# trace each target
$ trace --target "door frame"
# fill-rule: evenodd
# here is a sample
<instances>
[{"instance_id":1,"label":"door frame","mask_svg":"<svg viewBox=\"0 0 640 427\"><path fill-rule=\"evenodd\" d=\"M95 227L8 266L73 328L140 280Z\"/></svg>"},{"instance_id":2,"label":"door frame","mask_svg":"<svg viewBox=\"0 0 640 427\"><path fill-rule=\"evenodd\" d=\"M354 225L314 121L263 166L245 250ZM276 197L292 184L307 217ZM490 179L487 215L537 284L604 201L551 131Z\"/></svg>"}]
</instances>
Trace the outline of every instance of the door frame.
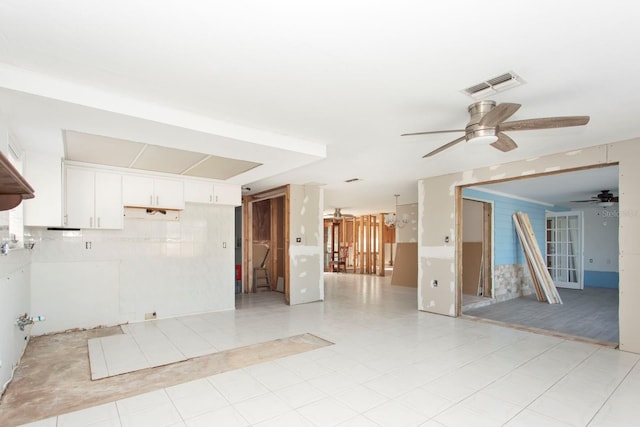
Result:
<instances>
[{"instance_id":1,"label":"door frame","mask_svg":"<svg viewBox=\"0 0 640 427\"><path fill-rule=\"evenodd\" d=\"M463 254L462 249L463 238L462 234L463 224L462 205L465 199L476 202L483 203L483 231L482 229L483 257L484 261L488 258L490 262L483 262L483 276L489 280L491 294L488 298L494 298L494 240L493 236L494 232L494 201L475 197L466 196L462 196L462 191L460 191L461 198L460 205L460 231L458 234L460 237L460 266L462 266L462 258ZM459 290L460 312L461 314L462 292L462 285ZM460 273L462 278L462 268L460 267Z\"/></svg>"},{"instance_id":2,"label":"door frame","mask_svg":"<svg viewBox=\"0 0 640 427\"><path fill-rule=\"evenodd\" d=\"M244 282L243 289L243 293L250 293L253 280L253 269L251 268L253 264L253 203L276 198L284 197L283 205L284 237L284 248L283 252L284 260L284 292L286 305L290 305L290 260L289 256L290 236L290 189L289 185L280 187L243 197L243 240L245 244L244 249L244 272L243 276Z\"/></svg>"}]
</instances>

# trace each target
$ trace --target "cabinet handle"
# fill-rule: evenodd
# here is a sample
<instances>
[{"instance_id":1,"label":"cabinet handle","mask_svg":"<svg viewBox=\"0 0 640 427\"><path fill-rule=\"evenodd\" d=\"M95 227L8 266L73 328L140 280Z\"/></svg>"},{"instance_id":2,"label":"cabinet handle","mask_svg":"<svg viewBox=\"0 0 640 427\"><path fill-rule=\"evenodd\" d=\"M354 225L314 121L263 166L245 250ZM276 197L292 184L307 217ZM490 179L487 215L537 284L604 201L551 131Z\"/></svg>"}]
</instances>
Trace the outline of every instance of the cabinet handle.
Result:
<instances>
[{"instance_id":1,"label":"cabinet handle","mask_svg":"<svg viewBox=\"0 0 640 427\"><path fill-rule=\"evenodd\" d=\"M211 194L209 198L211 203L213 200L212 201L213 197Z\"/></svg>"},{"instance_id":2,"label":"cabinet handle","mask_svg":"<svg viewBox=\"0 0 640 427\"><path fill-rule=\"evenodd\" d=\"M150 195L150 205L153 206L153 195Z\"/></svg>"},{"instance_id":3,"label":"cabinet handle","mask_svg":"<svg viewBox=\"0 0 640 427\"><path fill-rule=\"evenodd\" d=\"M156 206L160 206L159 201L159 196L156 196Z\"/></svg>"},{"instance_id":4,"label":"cabinet handle","mask_svg":"<svg viewBox=\"0 0 640 427\"><path fill-rule=\"evenodd\" d=\"M68 225L68 214L65 214L64 217L64 224L65 226Z\"/></svg>"},{"instance_id":5,"label":"cabinet handle","mask_svg":"<svg viewBox=\"0 0 640 427\"><path fill-rule=\"evenodd\" d=\"M215 202L218 203L218 195L216 195L215 198Z\"/></svg>"},{"instance_id":6,"label":"cabinet handle","mask_svg":"<svg viewBox=\"0 0 640 427\"><path fill-rule=\"evenodd\" d=\"M94 227L93 226L93 217L90 217L90 228Z\"/></svg>"},{"instance_id":7,"label":"cabinet handle","mask_svg":"<svg viewBox=\"0 0 640 427\"><path fill-rule=\"evenodd\" d=\"M101 227L100 222L100 217L98 217L97 220L97 227L99 228Z\"/></svg>"}]
</instances>

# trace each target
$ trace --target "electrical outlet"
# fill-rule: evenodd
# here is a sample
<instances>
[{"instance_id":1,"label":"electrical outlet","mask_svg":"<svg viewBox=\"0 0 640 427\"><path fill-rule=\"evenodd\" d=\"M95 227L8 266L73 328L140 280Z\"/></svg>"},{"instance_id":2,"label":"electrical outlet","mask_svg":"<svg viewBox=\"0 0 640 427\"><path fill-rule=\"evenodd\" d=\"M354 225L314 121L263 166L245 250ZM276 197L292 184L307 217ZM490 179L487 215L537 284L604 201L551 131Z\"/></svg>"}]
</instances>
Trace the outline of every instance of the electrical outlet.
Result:
<instances>
[{"instance_id":1,"label":"electrical outlet","mask_svg":"<svg viewBox=\"0 0 640 427\"><path fill-rule=\"evenodd\" d=\"M296 239L296 243L301 243L301 237L297 237Z\"/></svg>"},{"instance_id":2,"label":"electrical outlet","mask_svg":"<svg viewBox=\"0 0 640 427\"><path fill-rule=\"evenodd\" d=\"M222 248L226 248L226 242L223 242L222 246L224 247Z\"/></svg>"},{"instance_id":3,"label":"electrical outlet","mask_svg":"<svg viewBox=\"0 0 640 427\"><path fill-rule=\"evenodd\" d=\"M90 241L86 241L85 244L85 249L92 249L92 242Z\"/></svg>"},{"instance_id":4,"label":"electrical outlet","mask_svg":"<svg viewBox=\"0 0 640 427\"><path fill-rule=\"evenodd\" d=\"M438 285L438 281L436 280L432 280L431 284L432 284L433 287L437 287Z\"/></svg>"},{"instance_id":5,"label":"electrical outlet","mask_svg":"<svg viewBox=\"0 0 640 427\"><path fill-rule=\"evenodd\" d=\"M155 311L151 313L145 313L145 320L152 320L157 318L157 314Z\"/></svg>"}]
</instances>

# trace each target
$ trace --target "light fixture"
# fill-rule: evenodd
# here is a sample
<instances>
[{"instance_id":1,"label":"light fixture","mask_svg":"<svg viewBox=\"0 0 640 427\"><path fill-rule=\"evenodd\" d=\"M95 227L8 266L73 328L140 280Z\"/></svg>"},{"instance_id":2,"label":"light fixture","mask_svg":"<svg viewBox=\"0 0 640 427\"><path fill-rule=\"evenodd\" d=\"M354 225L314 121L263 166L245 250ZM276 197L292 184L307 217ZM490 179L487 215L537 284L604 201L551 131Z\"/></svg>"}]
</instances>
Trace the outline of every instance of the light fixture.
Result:
<instances>
[{"instance_id":1,"label":"light fixture","mask_svg":"<svg viewBox=\"0 0 640 427\"><path fill-rule=\"evenodd\" d=\"M341 208L335 208L335 210L333 216L334 219L342 219Z\"/></svg>"},{"instance_id":2,"label":"light fixture","mask_svg":"<svg viewBox=\"0 0 640 427\"><path fill-rule=\"evenodd\" d=\"M406 214L404 214L401 220L398 220L397 213L398 204L398 200L399 194L395 194L396 202L395 212L391 213L385 214L384 219L384 224L388 227L392 227L401 228L405 226L408 222L408 218Z\"/></svg>"},{"instance_id":3,"label":"light fixture","mask_svg":"<svg viewBox=\"0 0 640 427\"><path fill-rule=\"evenodd\" d=\"M476 145L487 145L496 142L498 139L495 128L488 128L484 129L479 129L468 132L466 136L467 142Z\"/></svg>"},{"instance_id":4,"label":"light fixture","mask_svg":"<svg viewBox=\"0 0 640 427\"><path fill-rule=\"evenodd\" d=\"M598 206L605 208L610 207L614 205L614 202L608 201L598 202Z\"/></svg>"}]
</instances>

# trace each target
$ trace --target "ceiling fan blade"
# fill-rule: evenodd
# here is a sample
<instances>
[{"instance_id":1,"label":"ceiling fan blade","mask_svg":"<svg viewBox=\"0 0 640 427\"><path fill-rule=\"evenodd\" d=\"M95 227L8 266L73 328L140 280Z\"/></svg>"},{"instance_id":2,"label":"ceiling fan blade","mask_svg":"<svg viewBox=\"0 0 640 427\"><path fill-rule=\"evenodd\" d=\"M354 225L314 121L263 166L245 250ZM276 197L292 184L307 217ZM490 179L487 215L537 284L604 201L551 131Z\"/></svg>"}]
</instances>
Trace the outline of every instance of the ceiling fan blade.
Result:
<instances>
[{"instance_id":1,"label":"ceiling fan blade","mask_svg":"<svg viewBox=\"0 0 640 427\"><path fill-rule=\"evenodd\" d=\"M429 157L434 155L451 147L465 140L465 136L463 136L444 145L438 148L423 156L423 158Z\"/></svg>"},{"instance_id":2,"label":"ceiling fan blade","mask_svg":"<svg viewBox=\"0 0 640 427\"><path fill-rule=\"evenodd\" d=\"M619 202L619 197L615 196L617 197L613 197L609 200L612 202L617 203Z\"/></svg>"},{"instance_id":3,"label":"ceiling fan blade","mask_svg":"<svg viewBox=\"0 0 640 427\"><path fill-rule=\"evenodd\" d=\"M516 143L507 135L499 131L498 136L498 140L490 145L499 150L503 152L507 152L512 150L518 147Z\"/></svg>"},{"instance_id":4,"label":"ceiling fan blade","mask_svg":"<svg viewBox=\"0 0 640 427\"><path fill-rule=\"evenodd\" d=\"M556 128L578 126L586 125L590 121L590 116L568 116L564 117L556 117L532 119L508 122L500 124L498 128L502 131L507 131L530 130Z\"/></svg>"},{"instance_id":5,"label":"ceiling fan blade","mask_svg":"<svg viewBox=\"0 0 640 427\"><path fill-rule=\"evenodd\" d=\"M431 131L424 132L410 133L406 133L400 135L402 136L413 136L417 135L438 134L444 133L461 132L465 132L465 130L464 129L461 129L457 130L451 130Z\"/></svg>"},{"instance_id":6,"label":"ceiling fan blade","mask_svg":"<svg viewBox=\"0 0 640 427\"><path fill-rule=\"evenodd\" d=\"M520 104L512 103L501 103L495 107L481 118L479 122L480 126L492 127L496 127L505 120L512 116L521 106Z\"/></svg>"}]
</instances>

